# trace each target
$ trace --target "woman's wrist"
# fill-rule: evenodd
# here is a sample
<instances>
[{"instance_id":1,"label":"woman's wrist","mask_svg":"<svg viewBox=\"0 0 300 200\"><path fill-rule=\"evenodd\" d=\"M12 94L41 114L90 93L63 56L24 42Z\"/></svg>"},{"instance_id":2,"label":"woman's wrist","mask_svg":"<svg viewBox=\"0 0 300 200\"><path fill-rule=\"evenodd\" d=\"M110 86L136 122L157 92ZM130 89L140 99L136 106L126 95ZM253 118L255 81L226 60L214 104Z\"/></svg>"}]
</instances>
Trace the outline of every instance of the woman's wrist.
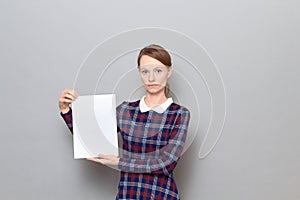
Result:
<instances>
[{"instance_id":1,"label":"woman's wrist","mask_svg":"<svg viewBox=\"0 0 300 200\"><path fill-rule=\"evenodd\" d=\"M69 112L70 108L70 107L65 108L67 109L62 109L61 112L63 114L65 114Z\"/></svg>"}]
</instances>

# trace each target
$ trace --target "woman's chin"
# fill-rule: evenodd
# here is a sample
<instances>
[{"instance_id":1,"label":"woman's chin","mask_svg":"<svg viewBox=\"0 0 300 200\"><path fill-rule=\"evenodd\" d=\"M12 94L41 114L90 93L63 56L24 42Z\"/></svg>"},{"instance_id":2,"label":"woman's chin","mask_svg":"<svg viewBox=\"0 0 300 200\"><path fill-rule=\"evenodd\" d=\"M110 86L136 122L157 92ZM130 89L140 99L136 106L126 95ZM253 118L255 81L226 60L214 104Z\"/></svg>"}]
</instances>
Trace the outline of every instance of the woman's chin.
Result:
<instances>
[{"instance_id":1,"label":"woman's chin","mask_svg":"<svg viewBox=\"0 0 300 200\"><path fill-rule=\"evenodd\" d=\"M151 88L149 89L148 87L147 91L148 93L153 94L157 94L163 91L163 89L159 89Z\"/></svg>"}]
</instances>

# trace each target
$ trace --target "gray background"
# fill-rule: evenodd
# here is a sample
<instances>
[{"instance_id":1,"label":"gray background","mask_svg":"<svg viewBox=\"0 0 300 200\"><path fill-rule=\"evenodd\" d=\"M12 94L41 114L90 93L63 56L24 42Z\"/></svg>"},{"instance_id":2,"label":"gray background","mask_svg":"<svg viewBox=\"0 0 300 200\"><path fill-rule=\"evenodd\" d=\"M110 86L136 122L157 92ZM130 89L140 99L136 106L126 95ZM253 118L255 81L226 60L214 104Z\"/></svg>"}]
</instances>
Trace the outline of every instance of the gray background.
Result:
<instances>
[{"instance_id":1,"label":"gray background","mask_svg":"<svg viewBox=\"0 0 300 200\"><path fill-rule=\"evenodd\" d=\"M145 26L151 26L174 29L189 35L204 46L217 64L224 80L227 93L227 117L222 136L212 153L201 161L197 157L201 140L197 137L189 150L184 154L175 171L175 177L183 200L198 199L206 200L229 199L254 199L293 200L300 199L299 187L300 183L299 109L300 95L299 43L300 27L300 3L296 0L277 1L265 0L240 1L236 0L222 1L145 1L53 1L5 1L1 0L0 5L0 29L1 97L0 128L1 138L0 199L113 199L116 193L119 176L118 172L104 166L83 160L73 160L72 138L66 126L59 115L58 100L61 91L66 88L71 88L79 65L94 47L107 38L122 31Z\"/></svg>"}]
</instances>

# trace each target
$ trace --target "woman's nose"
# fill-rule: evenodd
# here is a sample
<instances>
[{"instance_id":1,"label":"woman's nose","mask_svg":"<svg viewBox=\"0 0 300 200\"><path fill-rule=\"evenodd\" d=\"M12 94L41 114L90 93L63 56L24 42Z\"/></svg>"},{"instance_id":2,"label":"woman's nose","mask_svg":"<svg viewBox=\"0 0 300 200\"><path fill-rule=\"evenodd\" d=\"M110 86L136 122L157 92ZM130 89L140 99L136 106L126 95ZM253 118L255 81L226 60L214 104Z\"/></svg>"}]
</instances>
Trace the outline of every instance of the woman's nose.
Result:
<instances>
[{"instance_id":1,"label":"woman's nose","mask_svg":"<svg viewBox=\"0 0 300 200\"><path fill-rule=\"evenodd\" d=\"M151 71L149 74L148 80L150 81L154 81L155 77L154 79L154 75Z\"/></svg>"}]
</instances>

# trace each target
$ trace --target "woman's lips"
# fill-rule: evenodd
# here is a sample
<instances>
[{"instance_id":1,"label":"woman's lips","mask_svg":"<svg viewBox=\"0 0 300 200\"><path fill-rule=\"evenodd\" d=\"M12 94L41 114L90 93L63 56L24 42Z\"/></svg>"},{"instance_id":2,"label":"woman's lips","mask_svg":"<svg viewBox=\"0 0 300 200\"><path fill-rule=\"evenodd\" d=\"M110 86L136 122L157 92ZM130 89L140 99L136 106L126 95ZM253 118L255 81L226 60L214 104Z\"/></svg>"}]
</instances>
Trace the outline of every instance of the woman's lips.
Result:
<instances>
[{"instance_id":1,"label":"woman's lips","mask_svg":"<svg viewBox=\"0 0 300 200\"><path fill-rule=\"evenodd\" d=\"M158 84L148 84L149 87L153 87L158 86Z\"/></svg>"}]
</instances>

